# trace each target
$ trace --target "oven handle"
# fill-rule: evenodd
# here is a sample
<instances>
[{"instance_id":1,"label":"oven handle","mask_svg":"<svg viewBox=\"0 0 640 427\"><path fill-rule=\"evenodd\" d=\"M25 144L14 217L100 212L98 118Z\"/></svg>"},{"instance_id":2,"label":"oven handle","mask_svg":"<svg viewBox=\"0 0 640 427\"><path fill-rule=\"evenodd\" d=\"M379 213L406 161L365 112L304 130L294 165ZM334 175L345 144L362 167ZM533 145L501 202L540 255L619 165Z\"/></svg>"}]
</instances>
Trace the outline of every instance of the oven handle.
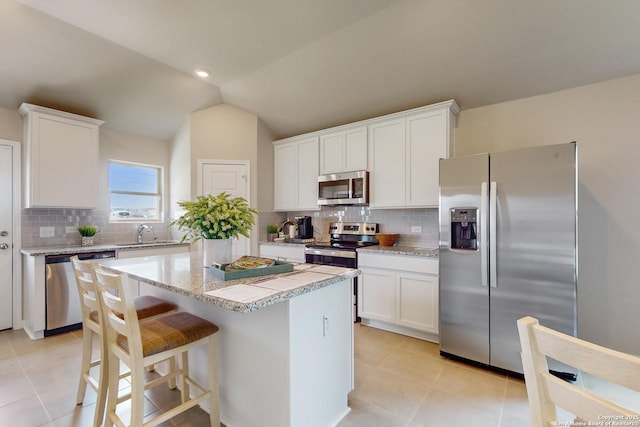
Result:
<instances>
[{"instance_id":1,"label":"oven handle","mask_svg":"<svg viewBox=\"0 0 640 427\"><path fill-rule=\"evenodd\" d=\"M346 258L355 259L356 257L356 251L349 251L331 250L321 249L305 248L305 254L325 256L329 256Z\"/></svg>"}]
</instances>

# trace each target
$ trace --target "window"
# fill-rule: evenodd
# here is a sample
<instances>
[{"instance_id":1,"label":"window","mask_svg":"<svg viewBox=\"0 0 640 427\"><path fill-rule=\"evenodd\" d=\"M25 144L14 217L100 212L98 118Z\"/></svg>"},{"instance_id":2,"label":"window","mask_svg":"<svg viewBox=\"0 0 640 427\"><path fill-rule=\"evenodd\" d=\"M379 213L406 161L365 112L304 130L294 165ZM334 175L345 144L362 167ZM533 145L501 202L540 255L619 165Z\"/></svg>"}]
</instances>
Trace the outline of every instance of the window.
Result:
<instances>
[{"instance_id":1,"label":"window","mask_svg":"<svg viewBox=\"0 0 640 427\"><path fill-rule=\"evenodd\" d=\"M157 166L115 161L109 161L109 177L110 207L111 211L110 220L115 222L138 221L161 221L163 216L162 207L162 167Z\"/></svg>"}]
</instances>

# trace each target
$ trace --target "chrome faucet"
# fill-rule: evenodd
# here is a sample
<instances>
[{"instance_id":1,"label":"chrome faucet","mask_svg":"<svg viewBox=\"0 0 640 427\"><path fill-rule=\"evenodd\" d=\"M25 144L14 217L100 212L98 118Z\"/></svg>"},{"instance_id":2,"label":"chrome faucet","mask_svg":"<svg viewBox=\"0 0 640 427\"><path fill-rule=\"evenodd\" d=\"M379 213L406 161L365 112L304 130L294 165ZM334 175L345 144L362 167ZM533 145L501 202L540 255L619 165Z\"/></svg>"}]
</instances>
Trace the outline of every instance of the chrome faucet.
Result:
<instances>
[{"instance_id":1,"label":"chrome faucet","mask_svg":"<svg viewBox=\"0 0 640 427\"><path fill-rule=\"evenodd\" d=\"M151 232L153 229L153 227L143 223L138 228L137 241L140 245L143 241L142 233L146 231L147 232Z\"/></svg>"}]
</instances>

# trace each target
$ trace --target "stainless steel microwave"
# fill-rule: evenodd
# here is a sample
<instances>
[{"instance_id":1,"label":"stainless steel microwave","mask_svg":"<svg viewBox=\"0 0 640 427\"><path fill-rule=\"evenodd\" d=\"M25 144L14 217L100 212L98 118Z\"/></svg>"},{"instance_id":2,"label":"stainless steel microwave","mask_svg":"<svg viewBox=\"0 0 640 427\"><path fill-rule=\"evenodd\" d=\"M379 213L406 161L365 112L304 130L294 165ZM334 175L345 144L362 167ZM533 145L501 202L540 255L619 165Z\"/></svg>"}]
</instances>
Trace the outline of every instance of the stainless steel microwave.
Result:
<instances>
[{"instance_id":1,"label":"stainless steel microwave","mask_svg":"<svg viewBox=\"0 0 640 427\"><path fill-rule=\"evenodd\" d=\"M369 171L356 171L354 172L348 172L325 175L318 176L318 205L323 206L346 205L365 205L369 203Z\"/></svg>"}]
</instances>

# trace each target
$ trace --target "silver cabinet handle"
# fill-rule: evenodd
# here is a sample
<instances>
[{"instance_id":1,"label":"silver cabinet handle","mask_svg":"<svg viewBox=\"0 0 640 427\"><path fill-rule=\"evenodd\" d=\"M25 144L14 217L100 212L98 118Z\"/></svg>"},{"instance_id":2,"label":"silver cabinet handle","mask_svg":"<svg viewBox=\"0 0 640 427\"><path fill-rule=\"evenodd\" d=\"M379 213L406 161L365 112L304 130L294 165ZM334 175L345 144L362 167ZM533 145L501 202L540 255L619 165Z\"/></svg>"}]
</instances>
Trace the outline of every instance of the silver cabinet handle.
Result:
<instances>
[{"instance_id":1,"label":"silver cabinet handle","mask_svg":"<svg viewBox=\"0 0 640 427\"><path fill-rule=\"evenodd\" d=\"M481 182L480 216L479 221L480 229L478 243L481 261L481 282L482 286L488 286L488 265L489 261L488 256L488 248L486 247L488 239L488 209L487 205L488 201L488 189L487 182Z\"/></svg>"},{"instance_id":2,"label":"silver cabinet handle","mask_svg":"<svg viewBox=\"0 0 640 427\"><path fill-rule=\"evenodd\" d=\"M497 223L497 182L493 181L490 184L489 197L490 195L489 218L489 230L490 228L489 237L489 263L490 269L489 273L490 281L490 287L497 288L497 256L496 252L497 248L497 229L496 231Z\"/></svg>"},{"instance_id":3,"label":"silver cabinet handle","mask_svg":"<svg viewBox=\"0 0 640 427\"><path fill-rule=\"evenodd\" d=\"M0 249L4 250L9 248L9 245L5 243L1 243L0 245Z\"/></svg>"}]
</instances>

